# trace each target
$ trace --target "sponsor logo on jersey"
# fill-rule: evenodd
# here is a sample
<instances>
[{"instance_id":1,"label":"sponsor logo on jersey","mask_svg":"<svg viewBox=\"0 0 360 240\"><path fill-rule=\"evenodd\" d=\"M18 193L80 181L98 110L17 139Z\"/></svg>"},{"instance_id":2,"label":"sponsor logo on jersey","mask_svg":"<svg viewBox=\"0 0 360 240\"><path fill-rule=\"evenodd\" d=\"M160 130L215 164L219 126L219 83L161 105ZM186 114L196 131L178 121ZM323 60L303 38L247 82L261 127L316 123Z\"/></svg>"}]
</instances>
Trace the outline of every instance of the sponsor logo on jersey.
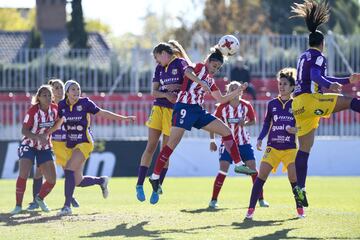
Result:
<instances>
[{"instance_id":1,"label":"sponsor logo on jersey","mask_svg":"<svg viewBox=\"0 0 360 240\"><path fill-rule=\"evenodd\" d=\"M296 110L293 110L293 114L296 115L298 115L304 113L305 111L304 107L301 108Z\"/></svg>"},{"instance_id":2,"label":"sponsor logo on jersey","mask_svg":"<svg viewBox=\"0 0 360 240\"><path fill-rule=\"evenodd\" d=\"M51 122L47 122L39 123L39 128L49 128L53 126L54 126L54 121L49 121Z\"/></svg>"},{"instance_id":3,"label":"sponsor logo on jersey","mask_svg":"<svg viewBox=\"0 0 360 240\"><path fill-rule=\"evenodd\" d=\"M228 118L227 121L228 123L233 124L237 124L242 120L239 118Z\"/></svg>"}]
</instances>

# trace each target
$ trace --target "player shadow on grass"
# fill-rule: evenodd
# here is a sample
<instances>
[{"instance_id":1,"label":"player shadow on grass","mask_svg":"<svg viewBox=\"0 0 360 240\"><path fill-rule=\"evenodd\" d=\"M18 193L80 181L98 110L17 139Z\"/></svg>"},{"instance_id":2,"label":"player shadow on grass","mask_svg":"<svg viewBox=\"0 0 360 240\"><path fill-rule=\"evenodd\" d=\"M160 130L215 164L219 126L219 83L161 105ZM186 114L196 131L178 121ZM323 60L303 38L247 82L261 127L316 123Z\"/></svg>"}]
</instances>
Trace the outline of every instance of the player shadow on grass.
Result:
<instances>
[{"instance_id":1,"label":"player shadow on grass","mask_svg":"<svg viewBox=\"0 0 360 240\"><path fill-rule=\"evenodd\" d=\"M226 210L230 210L230 208L214 208L216 209L208 207L207 208L193 209L194 210L183 209L179 211L185 213L197 214L207 212L217 212ZM231 210L234 210L234 208L231 208ZM248 209L244 207L243 209ZM240 209L242 208L238 208L236 209Z\"/></svg>"},{"instance_id":2,"label":"player shadow on grass","mask_svg":"<svg viewBox=\"0 0 360 240\"><path fill-rule=\"evenodd\" d=\"M50 215L52 213L44 213L40 211L24 211L20 214L14 215L8 213L4 214L0 214L0 223L2 222L6 223L2 226L15 226L25 224L36 224L47 223L51 221L61 220L64 216ZM66 216L64 217L69 217L73 218L79 216L76 214L74 214L70 216ZM88 214L88 216L95 215L99 213L90 213L92 214ZM81 216L86 216L83 214L81 214Z\"/></svg>"},{"instance_id":3,"label":"player shadow on grass","mask_svg":"<svg viewBox=\"0 0 360 240\"><path fill-rule=\"evenodd\" d=\"M234 225L235 229L249 229L254 227L269 226L277 226L283 224L281 223L288 221L297 220L299 219L295 217L293 218L278 220L267 220L261 221L257 220L253 220L245 218L243 221L244 222L233 222L232 225L233 227Z\"/></svg>"},{"instance_id":4,"label":"player shadow on grass","mask_svg":"<svg viewBox=\"0 0 360 240\"><path fill-rule=\"evenodd\" d=\"M218 227L228 227L228 225L220 225L200 227L196 228L182 229L177 229L155 230L147 230L143 228L150 223L148 221L144 221L133 226L130 226L126 223L121 224L112 229L107 230L99 232L92 233L87 236L81 236L80 238L104 237L144 237L155 238L158 240L163 239L167 239L160 236L163 234L181 233L184 234L192 234L195 232L193 231L211 229Z\"/></svg>"},{"instance_id":5,"label":"player shadow on grass","mask_svg":"<svg viewBox=\"0 0 360 240\"><path fill-rule=\"evenodd\" d=\"M48 216L38 211L33 211L35 212L25 212L22 214L6 216L2 217L0 214L0 222L5 222L5 226L15 226L25 224L31 224L48 223L46 222L57 220L61 218L61 217L54 215L56 216Z\"/></svg>"},{"instance_id":6,"label":"player shadow on grass","mask_svg":"<svg viewBox=\"0 0 360 240\"><path fill-rule=\"evenodd\" d=\"M350 238L343 238L333 237L327 238L329 237L324 238L310 237L306 237L300 236L302 237L296 237L288 236L288 233L297 228L292 228L288 229L285 229L279 230L273 233L268 234L263 236L257 236L250 239L251 240L269 240L288 239L293 239L312 240L316 240L335 239L352 239ZM355 238L353 239L357 239L359 238Z\"/></svg>"}]
</instances>

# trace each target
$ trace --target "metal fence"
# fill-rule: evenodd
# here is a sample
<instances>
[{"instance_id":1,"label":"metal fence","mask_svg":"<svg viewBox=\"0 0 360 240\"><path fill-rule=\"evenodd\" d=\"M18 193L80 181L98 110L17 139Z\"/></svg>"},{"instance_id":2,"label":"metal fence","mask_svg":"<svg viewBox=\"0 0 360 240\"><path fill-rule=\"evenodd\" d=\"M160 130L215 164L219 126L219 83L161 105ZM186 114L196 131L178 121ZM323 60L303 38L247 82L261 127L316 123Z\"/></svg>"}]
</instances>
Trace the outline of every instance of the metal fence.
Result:
<instances>
[{"instance_id":1,"label":"metal fence","mask_svg":"<svg viewBox=\"0 0 360 240\"><path fill-rule=\"evenodd\" d=\"M92 129L94 133L95 139L111 140L126 139L132 139L146 138L148 130L144 124L147 119L151 109L152 101L95 101L101 107L121 114L136 115L137 119L135 123L116 122L93 116ZM19 140L21 137L21 132L22 122L29 106L29 101L0 101L0 140ZM350 111L344 111L333 115L328 119L321 120L320 126L317 132L317 136L350 137L360 137L360 114ZM257 120L256 125L249 127L250 134L254 137L258 136L261 129L266 109L267 101L253 101L252 103L256 112ZM191 132L187 132L185 137L205 138L210 137L208 133L202 130L193 129ZM215 101L208 101L205 105L206 109L212 113L215 109Z\"/></svg>"},{"instance_id":2,"label":"metal fence","mask_svg":"<svg viewBox=\"0 0 360 240\"><path fill-rule=\"evenodd\" d=\"M49 78L56 77L64 80L75 79L81 84L83 91L96 93L103 92L129 92L133 93L150 91L152 76L155 63L150 49L135 48L130 52L122 56L112 51L106 51L97 56L94 50L75 50L60 52L56 49L4 49L0 47L0 91L17 91L34 92L40 84L47 82ZM307 35L244 35L238 34L241 46L240 53L245 59L250 67L253 76L264 78L273 77L280 68L291 66L295 67L299 54L307 48ZM328 33L325 40L326 46L325 54L328 58L328 72L332 75L348 75L351 71L360 72L360 35L342 36ZM214 45L221 36L205 34L195 38L203 44L194 44L187 50L191 58L198 61L205 57L210 46ZM234 57L229 57L229 64L225 64L218 76L228 76L229 70Z\"/></svg>"}]
</instances>

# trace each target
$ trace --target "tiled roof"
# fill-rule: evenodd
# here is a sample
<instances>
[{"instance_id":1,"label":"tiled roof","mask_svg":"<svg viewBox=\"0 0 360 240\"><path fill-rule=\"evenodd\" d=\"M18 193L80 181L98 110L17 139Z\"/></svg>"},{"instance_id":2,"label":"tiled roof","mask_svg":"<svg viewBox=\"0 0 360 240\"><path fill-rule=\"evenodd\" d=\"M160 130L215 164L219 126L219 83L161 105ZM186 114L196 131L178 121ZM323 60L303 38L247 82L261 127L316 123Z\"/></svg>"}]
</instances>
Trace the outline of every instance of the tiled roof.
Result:
<instances>
[{"instance_id":1,"label":"tiled roof","mask_svg":"<svg viewBox=\"0 0 360 240\"><path fill-rule=\"evenodd\" d=\"M16 32L0 31L0 62L5 63L10 63L25 62L25 55L23 54L24 50L28 48L30 32L28 31ZM49 59L56 62L62 56L67 56L70 49L67 38L67 33L64 31L45 31L41 33L43 44L43 48L49 50L51 49L52 54L55 54ZM110 58L110 51L109 45L101 34L94 32L88 33L88 43L90 47L90 53L88 57L89 62L96 64L102 64L108 62Z\"/></svg>"}]
</instances>

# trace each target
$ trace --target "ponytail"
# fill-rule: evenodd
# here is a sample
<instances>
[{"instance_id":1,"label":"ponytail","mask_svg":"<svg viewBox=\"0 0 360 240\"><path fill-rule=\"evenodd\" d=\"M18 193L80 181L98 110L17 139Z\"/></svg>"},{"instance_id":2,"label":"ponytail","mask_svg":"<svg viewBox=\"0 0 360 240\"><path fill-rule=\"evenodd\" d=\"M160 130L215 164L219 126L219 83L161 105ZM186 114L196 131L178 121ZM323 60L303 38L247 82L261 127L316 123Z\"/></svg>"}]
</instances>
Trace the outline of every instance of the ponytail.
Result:
<instances>
[{"instance_id":1,"label":"ponytail","mask_svg":"<svg viewBox=\"0 0 360 240\"><path fill-rule=\"evenodd\" d=\"M329 20L330 13L328 12L330 11L328 3L323 0L319 3L314 0L306 0L301 4L296 3L291 7L291 11L295 14L289 18L297 17L301 17L305 19L306 26L310 32L309 37L309 46L314 47L318 46L324 41L324 36L322 32L316 29L322 24L325 23Z\"/></svg>"}]
</instances>

